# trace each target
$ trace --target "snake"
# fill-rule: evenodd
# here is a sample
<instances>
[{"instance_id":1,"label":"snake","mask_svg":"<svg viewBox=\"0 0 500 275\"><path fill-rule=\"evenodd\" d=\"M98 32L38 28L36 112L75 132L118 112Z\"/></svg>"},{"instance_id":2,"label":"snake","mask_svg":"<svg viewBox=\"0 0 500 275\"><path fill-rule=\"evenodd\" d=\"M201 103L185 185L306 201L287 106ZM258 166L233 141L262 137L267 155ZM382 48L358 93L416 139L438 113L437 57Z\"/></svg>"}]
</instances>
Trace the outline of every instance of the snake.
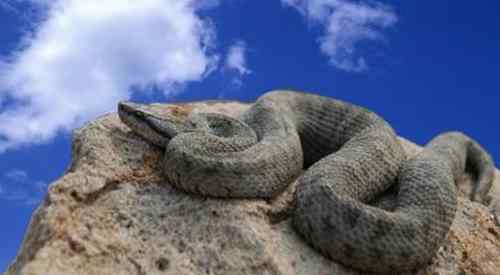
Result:
<instances>
[{"instance_id":1,"label":"snake","mask_svg":"<svg viewBox=\"0 0 500 275\"><path fill-rule=\"evenodd\" d=\"M289 90L273 90L265 93L236 118L218 113L197 112L185 106L170 105L162 115L151 112L146 105L124 101L118 103L118 117L136 134L164 150L161 170L168 182L182 191L215 198L239 198L272 199L284 191L294 180L298 180L293 197L292 225L305 242L325 257L349 267L362 271L390 274L414 270L428 263L445 240L457 210L457 195L455 180L466 172L472 175L475 196L483 198L492 186L495 169L492 158L475 140L460 132L445 132L432 139L416 156L408 157L399 141L395 131L381 116L363 107L332 98L312 93Z\"/></svg>"}]
</instances>

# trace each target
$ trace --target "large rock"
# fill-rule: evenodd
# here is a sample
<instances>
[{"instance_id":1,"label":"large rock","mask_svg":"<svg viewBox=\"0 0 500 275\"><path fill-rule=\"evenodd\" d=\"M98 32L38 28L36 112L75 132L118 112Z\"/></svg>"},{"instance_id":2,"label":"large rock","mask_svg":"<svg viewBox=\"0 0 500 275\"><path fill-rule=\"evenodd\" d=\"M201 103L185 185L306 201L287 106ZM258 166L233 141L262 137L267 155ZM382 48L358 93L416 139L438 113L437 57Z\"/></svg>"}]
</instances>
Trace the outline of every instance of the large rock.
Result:
<instances>
[{"instance_id":1,"label":"large rock","mask_svg":"<svg viewBox=\"0 0 500 275\"><path fill-rule=\"evenodd\" d=\"M162 152L132 133L119 120L116 114L108 114L76 131L74 137L72 162L65 175L51 185L47 196L34 215L23 244L14 263L10 266L5 274L44 275L97 274L101 275L138 274L308 274L360 274L323 257L307 245L292 228L290 220L290 204L295 184L274 200L220 200L185 194L173 188L162 179L160 171ZM445 243L428 266L422 268L416 274L500 274L500 231L486 207L461 196L455 221ZM232 102L222 103L211 102L192 105L197 110L219 111L235 115L245 109L247 105ZM408 141L402 140L409 153L413 154L420 149ZM161 104L150 107L161 113ZM467 186L468 179L463 177L461 186ZM499 175L495 186L500 186Z\"/></svg>"}]
</instances>

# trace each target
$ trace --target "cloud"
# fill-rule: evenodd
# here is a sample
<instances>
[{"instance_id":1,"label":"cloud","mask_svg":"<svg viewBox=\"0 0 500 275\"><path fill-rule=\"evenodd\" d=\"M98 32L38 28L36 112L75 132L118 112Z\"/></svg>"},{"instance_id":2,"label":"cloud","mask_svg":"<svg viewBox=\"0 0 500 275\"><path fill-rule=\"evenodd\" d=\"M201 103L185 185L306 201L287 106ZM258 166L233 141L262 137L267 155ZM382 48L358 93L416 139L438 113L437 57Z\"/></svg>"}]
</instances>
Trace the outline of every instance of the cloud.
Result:
<instances>
[{"instance_id":1,"label":"cloud","mask_svg":"<svg viewBox=\"0 0 500 275\"><path fill-rule=\"evenodd\" d=\"M117 101L129 98L134 87L145 91L152 87L160 87L169 96L187 83L201 80L215 69L219 57L214 53L215 41L215 29L213 24L199 15L199 10L215 7L219 1L175 0L152 0L128 1L125 5L122 0L52 0L31 0L44 14L43 19L33 25L26 33L19 48L0 62L0 152L26 144L47 142L61 131L67 131L105 112L114 110Z\"/></svg>"},{"instance_id":2,"label":"cloud","mask_svg":"<svg viewBox=\"0 0 500 275\"><path fill-rule=\"evenodd\" d=\"M0 200L3 200L29 206L37 204L42 200L47 191L47 186L45 182L30 179L27 173L22 170L14 169L3 174L0 183Z\"/></svg>"},{"instance_id":3,"label":"cloud","mask_svg":"<svg viewBox=\"0 0 500 275\"><path fill-rule=\"evenodd\" d=\"M351 72L358 72L365 71L368 67L365 57L359 54L359 44L364 41L379 41L383 40L382 30L392 26L398 21L396 14L390 6L373 1L331 0L281 0L284 5L292 7L297 10L310 21L323 27L323 35L318 39L322 53L328 56L331 64L339 69Z\"/></svg>"},{"instance_id":4,"label":"cloud","mask_svg":"<svg viewBox=\"0 0 500 275\"><path fill-rule=\"evenodd\" d=\"M247 47L245 42L239 39L236 43L229 47L227 54L225 58L225 62L224 67L225 71L229 72L233 74L231 82L235 87L239 88L242 84L242 80L243 76L253 73L247 66L246 57Z\"/></svg>"},{"instance_id":5,"label":"cloud","mask_svg":"<svg viewBox=\"0 0 500 275\"><path fill-rule=\"evenodd\" d=\"M244 75L252 73L251 72L247 67L245 54L246 52L246 44L245 42L240 40L230 47L227 55L225 65L227 69L236 70L240 75Z\"/></svg>"}]
</instances>

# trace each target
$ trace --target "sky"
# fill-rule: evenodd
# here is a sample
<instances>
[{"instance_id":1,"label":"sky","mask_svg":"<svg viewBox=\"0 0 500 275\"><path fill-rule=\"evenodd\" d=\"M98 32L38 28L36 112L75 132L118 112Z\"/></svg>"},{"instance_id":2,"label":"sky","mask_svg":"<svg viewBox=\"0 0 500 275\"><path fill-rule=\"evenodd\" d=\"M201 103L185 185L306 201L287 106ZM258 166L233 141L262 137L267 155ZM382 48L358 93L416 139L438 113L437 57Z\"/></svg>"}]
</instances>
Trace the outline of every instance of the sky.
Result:
<instances>
[{"instance_id":1,"label":"sky","mask_svg":"<svg viewBox=\"0 0 500 275\"><path fill-rule=\"evenodd\" d=\"M131 100L139 102L173 102L218 99L250 101L269 90L283 88L308 91L348 101L371 109L386 119L400 135L422 145L441 132L452 130L462 131L478 140L493 156L500 167L500 143L496 142L500 127L497 121L500 98L499 72L500 60L500 1L453 1L295 0L252 1L248 0L147 0L126 2L119 0L0 0L0 218L4 224L0 229L0 271L5 270L19 248L33 212L43 198L50 183L62 176L70 161L72 130L102 114L115 111L118 100Z\"/></svg>"}]
</instances>

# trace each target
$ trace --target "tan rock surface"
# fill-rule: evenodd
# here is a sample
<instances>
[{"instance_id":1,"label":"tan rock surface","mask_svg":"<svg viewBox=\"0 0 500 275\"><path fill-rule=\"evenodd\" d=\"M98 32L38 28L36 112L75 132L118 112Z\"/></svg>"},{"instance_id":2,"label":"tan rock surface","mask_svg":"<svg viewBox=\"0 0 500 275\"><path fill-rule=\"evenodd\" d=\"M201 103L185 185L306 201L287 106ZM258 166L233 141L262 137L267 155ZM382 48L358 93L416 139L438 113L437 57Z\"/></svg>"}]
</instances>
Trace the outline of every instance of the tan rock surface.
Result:
<instances>
[{"instance_id":1,"label":"tan rock surface","mask_svg":"<svg viewBox=\"0 0 500 275\"><path fill-rule=\"evenodd\" d=\"M6 275L65 275L78 274L87 275L172 274L176 275L193 274L360 274L323 257L308 246L292 229L289 217L290 204L294 183L274 201L254 200L216 200L185 194L173 188L162 179L159 166L163 151L150 145L129 131L113 113L102 117L75 132L72 163L64 176L50 185L49 193L34 215L23 244L15 261L7 270ZM419 270L416 274L500 274L500 231L486 207L460 197L458 213L447 240L430 265ZM229 103L197 103L196 110L220 111L234 115L246 108L245 104ZM402 140L409 153L415 153L420 149L410 142ZM500 173L497 172L496 186L500 186ZM161 104L151 107L161 113Z\"/></svg>"}]
</instances>

